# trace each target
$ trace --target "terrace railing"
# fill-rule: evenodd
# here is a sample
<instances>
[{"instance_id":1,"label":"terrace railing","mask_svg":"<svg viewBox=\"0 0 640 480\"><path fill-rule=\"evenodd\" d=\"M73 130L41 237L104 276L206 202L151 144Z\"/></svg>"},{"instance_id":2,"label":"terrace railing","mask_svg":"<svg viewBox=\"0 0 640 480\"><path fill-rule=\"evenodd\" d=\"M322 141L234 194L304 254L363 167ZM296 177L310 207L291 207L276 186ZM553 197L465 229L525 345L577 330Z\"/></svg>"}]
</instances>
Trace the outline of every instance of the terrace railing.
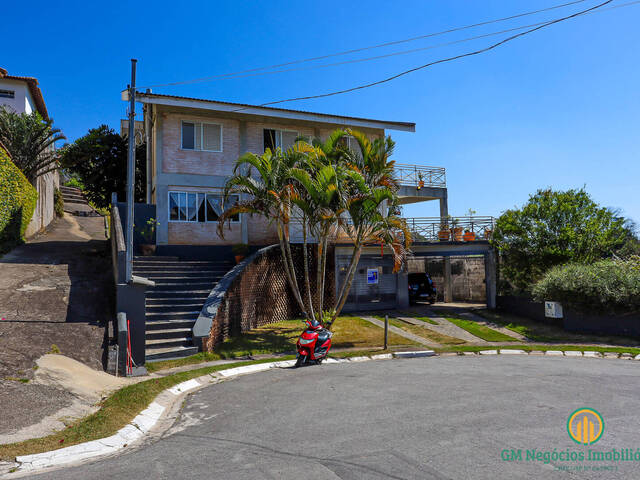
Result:
<instances>
[{"instance_id":1,"label":"terrace railing","mask_svg":"<svg viewBox=\"0 0 640 480\"><path fill-rule=\"evenodd\" d=\"M442 167L437 167L403 164L396 164L394 170L394 176L400 185L407 186L425 187L446 188L446 170Z\"/></svg>"},{"instance_id":2,"label":"terrace railing","mask_svg":"<svg viewBox=\"0 0 640 480\"><path fill-rule=\"evenodd\" d=\"M485 241L490 239L495 227L495 218L490 216L467 216L463 217L424 217L406 218L407 225L412 233L414 242L461 241Z\"/></svg>"}]
</instances>

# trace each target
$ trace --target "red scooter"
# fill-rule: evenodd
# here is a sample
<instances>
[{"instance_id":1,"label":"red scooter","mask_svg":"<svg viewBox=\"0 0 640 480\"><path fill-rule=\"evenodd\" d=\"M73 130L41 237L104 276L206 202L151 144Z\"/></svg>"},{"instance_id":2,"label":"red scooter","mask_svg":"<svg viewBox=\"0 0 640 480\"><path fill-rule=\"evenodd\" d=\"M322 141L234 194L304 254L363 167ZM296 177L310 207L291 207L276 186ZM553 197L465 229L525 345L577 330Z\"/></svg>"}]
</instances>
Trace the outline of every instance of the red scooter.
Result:
<instances>
[{"instance_id":1,"label":"red scooter","mask_svg":"<svg viewBox=\"0 0 640 480\"><path fill-rule=\"evenodd\" d=\"M333 334L320 323L316 319L311 320L306 320L307 328L302 333L297 343L297 360L295 366L296 368L312 362L319 365L327 356L331 346L331 338Z\"/></svg>"}]
</instances>

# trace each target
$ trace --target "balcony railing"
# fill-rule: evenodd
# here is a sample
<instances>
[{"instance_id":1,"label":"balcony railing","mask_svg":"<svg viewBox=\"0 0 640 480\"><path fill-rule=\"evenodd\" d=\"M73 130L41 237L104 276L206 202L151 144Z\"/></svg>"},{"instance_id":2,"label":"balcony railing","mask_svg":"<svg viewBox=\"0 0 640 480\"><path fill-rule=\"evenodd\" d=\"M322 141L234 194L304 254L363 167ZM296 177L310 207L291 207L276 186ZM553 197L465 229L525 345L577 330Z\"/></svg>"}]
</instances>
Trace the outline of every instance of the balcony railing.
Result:
<instances>
[{"instance_id":1,"label":"balcony railing","mask_svg":"<svg viewBox=\"0 0 640 480\"><path fill-rule=\"evenodd\" d=\"M406 186L425 187L446 188L446 170L442 167L436 167L416 165L400 164L396 164L394 170L394 176L400 185Z\"/></svg>"},{"instance_id":2,"label":"balcony railing","mask_svg":"<svg viewBox=\"0 0 640 480\"><path fill-rule=\"evenodd\" d=\"M444 218L436 217L424 217L406 218L407 225L412 233L414 242L457 241L455 242L489 240L495 227L495 218L490 216L466 216L464 217L448 217Z\"/></svg>"},{"instance_id":3,"label":"balcony railing","mask_svg":"<svg viewBox=\"0 0 640 480\"><path fill-rule=\"evenodd\" d=\"M413 238L413 242L427 242L431 243L443 241L462 242L489 241L495 227L495 218L490 216L465 216L463 217L414 217L405 219ZM302 243L302 223L300 218L292 218L289 226L292 243ZM348 237L344 231L338 229L332 237L332 241L341 242L349 241ZM307 241L314 244L316 239L309 235Z\"/></svg>"}]
</instances>

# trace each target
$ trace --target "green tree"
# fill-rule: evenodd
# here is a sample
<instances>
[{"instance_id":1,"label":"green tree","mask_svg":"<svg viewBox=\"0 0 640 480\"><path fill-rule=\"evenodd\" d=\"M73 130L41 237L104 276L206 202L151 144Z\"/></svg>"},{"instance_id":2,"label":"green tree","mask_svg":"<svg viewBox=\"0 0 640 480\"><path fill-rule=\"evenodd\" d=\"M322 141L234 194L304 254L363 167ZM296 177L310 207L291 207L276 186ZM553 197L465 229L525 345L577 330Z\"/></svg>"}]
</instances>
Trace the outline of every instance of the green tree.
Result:
<instances>
[{"instance_id":1,"label":"green tree","mask_svg":"<svg viewBox=\"0 0 640 480\"><path fill-rule=\"evenodd\" d=\"M613 210L598 205L584 190L555 191L550 189L540 190L531 196L523 208L507 210L498 218L491 242L499 251L500 263L501 288L518 292L528 291L550 268L567 263L589 263L617 254L627 247L634 236L627 222Z\"/></svg>"},{"instance_id":2,"label":"green tree","mask_svg":"<svg viewBox=\"0 0 640 480\"><path fill-rule=\"evenodd\" d=\"M71 144L65 145L61 151L61 162L63 167L79 178L84 187L87 198L98 207L105 208L109 206L112 192L116 192L122 201L126 196L126 180L128 149L128 140L117 133L106 125L102 125L97 128L91 129L88 133ZM136 177L134 198L136 202L146 202L146 144L136 146Z\"/></svg>"},{"instance_id":3,"label":"green tree","mask_svg":"<svg viewBox=\"0 0 640 480\"><path fill-rule=\"evenodd\" d=\"M43 119L37 111L30 114L22 113L17 113L3 106L0 110L0 142L9 153L13 162L33 185L38 177L59 168L59 155L55 148L55 142L66 138L59 129L53 127L53 119Z\"/></svg>"}]
</instances>

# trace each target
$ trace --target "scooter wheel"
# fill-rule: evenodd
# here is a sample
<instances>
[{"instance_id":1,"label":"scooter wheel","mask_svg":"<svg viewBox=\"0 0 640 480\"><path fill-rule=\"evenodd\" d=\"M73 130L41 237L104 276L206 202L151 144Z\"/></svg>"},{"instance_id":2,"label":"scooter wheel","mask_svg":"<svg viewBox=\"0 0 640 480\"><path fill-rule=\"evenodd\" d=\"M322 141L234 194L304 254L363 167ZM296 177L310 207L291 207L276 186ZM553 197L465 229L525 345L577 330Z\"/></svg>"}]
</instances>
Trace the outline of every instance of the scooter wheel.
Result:
<instances>
[{"instance_id":1,"label":"scooter wheel","mask_svg":"<svg viewBox=\"0 0 640 480\"><path fill-rule=\"evenodd\" d=\"M306 356L304 355L299 355L297 359L295 364L295 368L297 368L301 366L305 363L306 359Z\"/></svg>"}]
</instances>

